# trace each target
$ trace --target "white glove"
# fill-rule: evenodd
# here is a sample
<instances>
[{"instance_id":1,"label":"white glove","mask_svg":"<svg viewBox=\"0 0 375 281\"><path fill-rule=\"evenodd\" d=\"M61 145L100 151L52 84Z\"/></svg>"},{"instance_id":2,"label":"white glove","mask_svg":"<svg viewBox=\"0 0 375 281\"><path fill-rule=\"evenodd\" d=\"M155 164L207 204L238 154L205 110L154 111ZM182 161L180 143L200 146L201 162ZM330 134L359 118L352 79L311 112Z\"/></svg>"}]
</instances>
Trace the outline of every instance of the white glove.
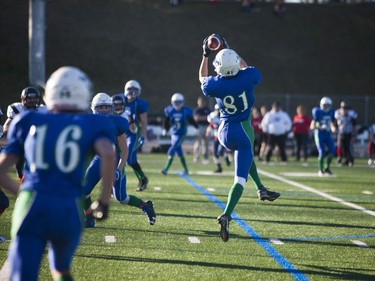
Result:
<instances>
[{"instance_id":1,"label":"white glove","mask_svg":"<svg viewBox=\"0 0 375 281\"><path fill-rule=\"evenodd\" d=\"M162 132L162 136L166 136L167 134L167 133L166 129L163 129Z\"/></svg>"}]
</instances>

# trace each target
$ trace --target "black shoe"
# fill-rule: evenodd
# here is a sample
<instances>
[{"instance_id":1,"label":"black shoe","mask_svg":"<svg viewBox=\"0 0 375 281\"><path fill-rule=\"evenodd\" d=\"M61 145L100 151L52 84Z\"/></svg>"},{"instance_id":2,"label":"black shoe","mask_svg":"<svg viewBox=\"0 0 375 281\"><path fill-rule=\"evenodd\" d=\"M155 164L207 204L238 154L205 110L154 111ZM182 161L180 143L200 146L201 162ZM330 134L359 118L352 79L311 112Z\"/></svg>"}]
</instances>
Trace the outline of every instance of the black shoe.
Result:
<instances>
[{"instance_id":1,"label":"black shoe","mask_svg":"<svg viewBox=\"0 0 375 281\"><path fill-rule=\"evenodd\" d=\"M150 225L154 225L156 220L156 215L153 206L153 202L151 201L146 201L143 206L142 211L147 215Z\"/></svg>"},{"instance_id":2,"label":"black shoe","mask_svg":"<svg viewBox=\"0 0 375 281\"><path fill-rule=\"evenodd\" d=\"M149 182L147 177L145 177L140 180L137 188L136 191L142 191L146 189L147 187L148 182Z\"/></svg>"},{"instance_id":3,"label":"black shoe","mask_svg":"<svg viewBox=\"0 0 375 281\"><path fill-rule=\"evenodd\" d=\"M230 215L223 214L217 218L218 222L221 226L220 233L220 238L225 242L227 242L229 239L229 223L231 220L232 219Z\"/></svg>"},{"instance_id":4,"label":"black shoe","mask_svg":"<svg viewBox=\"0 0 375 281\"><path fill-rule=\"evenodd\" d=\"M324 174L328 176L332 176L334 174L329 170L331 169L328 168L324 169Z\"/></svg>"},{"instance_id":5,"label":"black shoe","mask_svg":"<svg viewBox=\"0 0 375 281\"><path fill-rule=\"evenodd\" d=\"M221 168L217 168L214 172L215 173L222 173L222 169Z\"/></svg>"},{"instance_id":6,"label":"black shoe","mask_svg":"<svg viewBox=\"0 0 375 281\"><path fill-rule=\"evenodd\" d=\"M261 189L257 191L258 195L258 198L262 201L268 200L269 201L273 201L277 199L280 195L280 193L268 190L267 188L263 187Z\"/></svg>"},{"instance_id":7,"label":"black shoe","mask_svg":"<svg viewBox=\"0 0 375 281\"><path fill-rule=\"evenodd\" d=\"M229 157L225 157L226 166L228 166L228 168L231 164L230 159L229 161Z\"/></svg>"}]
</instances>

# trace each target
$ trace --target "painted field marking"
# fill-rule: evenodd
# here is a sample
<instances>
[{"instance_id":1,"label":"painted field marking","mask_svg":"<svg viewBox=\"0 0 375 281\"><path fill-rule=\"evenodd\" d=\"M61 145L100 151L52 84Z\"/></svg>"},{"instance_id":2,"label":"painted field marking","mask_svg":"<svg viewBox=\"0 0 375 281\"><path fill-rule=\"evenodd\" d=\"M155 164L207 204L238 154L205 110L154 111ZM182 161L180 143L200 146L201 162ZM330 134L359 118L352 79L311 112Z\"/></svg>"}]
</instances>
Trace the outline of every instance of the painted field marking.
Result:
<instances>
[{"instance_id":1,"label":"painted field marking","mask_svg":"<svg viewBox=\"0 0 375 281\"><path fill-rule=\"evenodd\" d=\"M309 279L291 263L274 248L267 240L262 237L249 225L243 220L234 212L231 215L233 221L236 223L258 244L284 269L290 274L292 275L295 280L302 281L308 281ZM189 177L185 175L180 174L180 176L192 186L200 192L221 209L224 211L226 204L222 202L205 189L196 183Z\"/></svg>"},{"instance_id":2,"label":"painted field marking","mask_svg":"<svg viewBox=\"0 0 375 281\"><path fill-rule=\"evenodd\" d=\"M115 243L116 241L116 237L111 235L107 235L109 236L105 236L105 242L110 243Z\"/></svg>"},{"instance_id":3,"label":"painted field marking","mask_svg":"<svg viewBox=\"0 0 375 281\"><path fill-rule=\"evenodd\" d=\"M373 192L365 190L363 191L362 192L362 193L368 195L372 195L373 193Z\"/></svg>"},{"instance_id":4,"label":"painted field marking","mask_svg":"<svg viewBox=\"0 0 375 281\"><path fill-rule=\"evenodd\" d=\"M367 244L361 241L357 240L352 240L353 244L357 245L361 247L369 247Z\"/></svg>"},{"instance_id":5,"label":"painted field marking","mask_svg":"<svg viewBox=\"0 0 375 281\"><path fill-rule=\"evenodd\" d=\"M156 185L153 189L156 191L161 191L161 187L157 186Z\"/></svg>"},{"instance_id":6,"label":"painted field marking","mask_svg":"<svg viewBox=\"0 0 375 281\"><path fill-rule=\"evenodd\" d=\"M3 265L0 271L0 281L9 281L10 275L10 265L8 261L8 258Z\"/></svg>"},{"instance_id":7,"label":"painted field marking","mask_svg":"<svg viewBox=\"0 0 375 281\"><path fill-rule=\"evenodd\" d=\"M277 245L282 245L285 243L281 241L282 240L276 239L270 239L269 241L274 244Z\"/></svg>"},{"instance_id":8,"label":"painted field marking","mask_svg":"<svg viewBox=\"0 0 375 281\"><path fill-rule=\"evenodd\" d=\"M189 242L193 244L197 244L201 243L201 242L198 237L188 237Z\"/></svg>"},{"instance_id":9,"label":"painted field marking","mask_svg":"<svg viewBox=\"0 0 375 281\"><path fill-rule=\"evenodd\" d=\"M349 207L363 212L372 216L375 216L375 211L369 210L359 205L345 201L339 198L313 188L297 182L295 181L289 180L280 176L258 169L258 173L263 175L288 184L291 185L295 186L307 191L317 194L322 197L329 199L329 200L337 202L341 204Z\"/></svg>"}]
</instances>

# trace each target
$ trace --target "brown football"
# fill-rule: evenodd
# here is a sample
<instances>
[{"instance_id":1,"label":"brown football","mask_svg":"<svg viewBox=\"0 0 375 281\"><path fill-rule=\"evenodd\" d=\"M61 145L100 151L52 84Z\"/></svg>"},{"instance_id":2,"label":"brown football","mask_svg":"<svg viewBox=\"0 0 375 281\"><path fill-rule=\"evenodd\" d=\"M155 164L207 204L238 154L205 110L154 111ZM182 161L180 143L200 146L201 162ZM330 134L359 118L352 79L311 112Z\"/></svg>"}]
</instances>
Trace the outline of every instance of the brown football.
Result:
<instances>
[{"instance_id":1,"label":"brown football","mask_svg":"<svg viewBox=\"0 0 375 281\"><path fill-rule=\"evenodd\" d=\"M218 50L221 46L221 42L219 38L218 37L214 35L210 35L207 42L207 45L210 50L214 51Z\"/></svg>"}]
</instances>

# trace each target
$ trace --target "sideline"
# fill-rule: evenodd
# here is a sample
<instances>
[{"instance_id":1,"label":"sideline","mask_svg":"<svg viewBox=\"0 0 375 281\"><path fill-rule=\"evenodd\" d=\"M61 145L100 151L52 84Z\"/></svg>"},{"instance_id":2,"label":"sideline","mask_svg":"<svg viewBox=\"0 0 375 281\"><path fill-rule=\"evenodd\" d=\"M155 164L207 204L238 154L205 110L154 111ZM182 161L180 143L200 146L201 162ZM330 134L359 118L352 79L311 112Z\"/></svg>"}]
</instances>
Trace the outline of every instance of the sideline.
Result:
<instances>
[{"instance_id":1,"label":"sideline","mask_svg":"<svg viewBox=\"0 0 375 281\"><path fill-rule=\"evenodd\" d=\"M369 210L359 205L345 201L339 198L313 188L297 182L295 181L289 180L275 174L264 171L265 170L258 169L258 173L260 174L288 184L316 194L320 196L339 203L341 204L373 216L375 216L375 211Z\"/></svg>"},{"instance_id":2,"label":"sideline","mask_svg":"<svg viewBox=\"0 0 375 281\"><path fill-rule=\"evenodd\" d=\"M253 228L244 221L234 212L231 215L233 221L237 223L246 233L254 239L254 241L260 245L280 266L293 276L294 279L300 281L308 281L309 279L300 271L283 256L265 239L260 236ZM192 180L189 176L178 174L192 186L204 195L212 202L217 205L220 209L225 210L225 203L222 202L205 189Z\"/></svg>"}]
</instances>

